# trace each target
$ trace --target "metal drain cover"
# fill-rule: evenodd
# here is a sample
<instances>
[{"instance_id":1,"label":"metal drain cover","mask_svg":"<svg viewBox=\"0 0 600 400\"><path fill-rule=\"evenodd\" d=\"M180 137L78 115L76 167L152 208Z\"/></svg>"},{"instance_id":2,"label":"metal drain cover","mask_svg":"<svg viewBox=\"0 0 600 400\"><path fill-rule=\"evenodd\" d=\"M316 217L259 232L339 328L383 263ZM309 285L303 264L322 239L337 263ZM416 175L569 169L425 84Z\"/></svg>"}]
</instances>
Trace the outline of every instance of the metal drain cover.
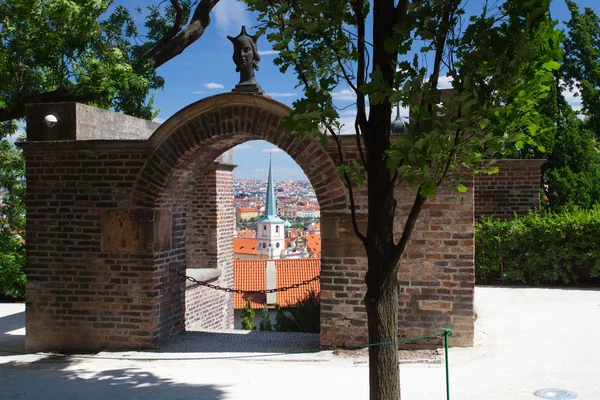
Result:
<instances>
[{"instance_id":1,"label":"metal drain cover","mask_svg":"<svg viewBox=\"0 0 600 400\"><path fill-rule=\"evenodd\" d=\"M573 399L578 398L578 394L567 390L557 389L541 389L534 392L535 396L545 399Z\"/></svg>"}]
</instances>

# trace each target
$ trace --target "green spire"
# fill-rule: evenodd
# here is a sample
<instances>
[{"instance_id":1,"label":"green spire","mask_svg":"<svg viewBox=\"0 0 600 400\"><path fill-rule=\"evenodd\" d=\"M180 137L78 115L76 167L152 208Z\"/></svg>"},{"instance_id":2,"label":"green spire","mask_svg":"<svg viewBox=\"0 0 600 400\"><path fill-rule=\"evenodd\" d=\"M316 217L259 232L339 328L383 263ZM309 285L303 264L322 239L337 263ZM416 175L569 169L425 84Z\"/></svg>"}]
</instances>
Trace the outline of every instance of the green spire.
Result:
<instances>
[{"instance_id":1,"label":"green spire","mask_svg":"<svg viewBox=\"0 0 600 400\"><path fill-rule=\"evenodd\" d=\"M265 205L265 210L263 216L259 222L265 221L274 222L282 222L284 221L277 217L276 200L274 188L274 184L272 170L272 155L271 153L269 163L269 169L267 191Z\"/></svg>"}]
</instances>

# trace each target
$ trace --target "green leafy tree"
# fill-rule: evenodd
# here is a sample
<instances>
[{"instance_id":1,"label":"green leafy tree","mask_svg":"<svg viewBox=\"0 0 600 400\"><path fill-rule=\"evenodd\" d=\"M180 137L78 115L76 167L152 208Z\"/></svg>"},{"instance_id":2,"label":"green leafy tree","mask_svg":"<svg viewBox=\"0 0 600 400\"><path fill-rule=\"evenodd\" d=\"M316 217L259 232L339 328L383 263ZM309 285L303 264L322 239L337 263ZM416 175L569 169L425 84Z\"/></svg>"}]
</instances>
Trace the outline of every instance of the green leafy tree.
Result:
<instances>
[{"instance_id":1,"label":"green leafy tree","mask_svg":"<svg viewBox=\"0 0 600 400\"><path fill-rule=\"evenodd\" d=\"M543 167L543 177L544 187L548 201L548 206L553 209L578 207L588 209L600 201L600 155L595 145L592 133L584 127L584 123L578 119L576 114L561 96L561 114L557 122L557 133L556 142L551 153Z\"/></svg>"},{"instance_id":2,"label":"green leafy tree","mask_svg":"<svg viewBox=\"0 0 600 400\"><path fill-rule=\"evenodd\" d=\"M542 167L543 181L548 207L554 210L566 207L570 208L574 206L589 209L600 200L600 155L594 136L599 138L598 129L600 122L600 20L592 10L586 8L582 15L573 1L566 1L572 17L567 23L568 30L560 37L565 55L560 73L555 74L555 83L551 94L541 110L550 124L546 123L547 129L544 151L533 155L548 159ZM565 87L576 88L582 98L584 118L582 122L564 97Z\"/></svg>"},{"instance_id":3,"label":"green leafy tree","mask_svg":"<svg viewBox=\"0 0 600 400\"><path fill-rule=\"evenodd\" d=\"M269 315L269 312L266 306L262 311L261 317L260 330L263 331L272 331L273 329Z\"/></svg>"},{"instance_id":4,"label":"green leafy tree","mask_svg":"<svg viewBox=\"0 0 600 400\"><path fill-rule=\"evenodd\" d=\"M251 299L249 296L246 300L246 305L241 311L240 315L242 319L242 330L255 330L256 328L253 323L255 315L255 311L252 307Z\"/></svg>"},{"instance_id":5,"label":"green leafy tree","mask_svg":"<svg viewBox=\"0 0 600 400\"><path fill-rule=\"evenodd\" d=\"M298 330L297 325L292 317L286 314L279 304L275 304L276 316L276 322L274 328L275 331L282 332L297 332Z\"/></svg>"},{"instance_id":6,"label":"green leafy tree","mask_svg":"<svg viewBox=\"0 0 600 400\"><path fill-rule=\"evenodd\" d=\"M0 291L8 296L23 296L25 255L22 241L24 224L22 155L7 138L16 130L15 121L25 118L25 104L32 103L77 101L147 119L155 118L158 111L154 108L152 91L162 87L163 79L156 74L156 69L180 53L203 34L210 21L209 14L219 0L172 0L149 6L145 18L145 33L141 35L130 12L124 6L114 6L112 0L10 0L0 2L0 113L0 188L4 196L0 218Z\"/></svg>"},{"instance_id":7,"label":"green leafy tree","mask_svg":"<svg viewBox=\"0 0 600 400\"><path fill-rule=\"evenodd\" d=\"M43 102L75 101L113 109L138 117L152 119L156 114L149 91L163 87L163 79L156 74L157 68L179 54L202 35L210 22L209 13L219 0L171 0L168 5L150 5L145 16L145 33L141 35L130 12L124 6L114 6L112 0L11 0L0 3L0 82L0 122L24 118L26 103Z\"/></svg>"},{"instance_id":8,"label":"green leafy tree","mask_svg":"<svg viewBox=\"0 0 600 400\"><path fill-rule=\"evenodd\" d=\"M539 57L539 52L551 48L549 42L555 33L548 17L549 0L508 0L485 4L480 14L467 19L461 1L360 0L315 2L307 0L246 0L251 10L258 13L260 31L265 33L279 54L275 61L283 72L293 69L305 94L294 103L294 111L282 122L289 132L318 136L325 146L330 139L337 143L339 163L337 167L348 188L354 233L364 246L368 265L365 300L370 343L397 340L398 289L397 274L399 261L404 254L423 206L444 182L456 185L461 192L468 188L460 184L461 168L470 167L476 172L493 172L493 167L481 167L483 159L502 155L509 148L536 144L541 120L539 105L549 92L553 72L559 65L556 59ZM400 386L397 351L395 346L374 346L369 348L370 399L400 399ZM341 144L339 115L331 93L340 86L349 88L356 97L357 114L354 129L359 147L358 160L350 161ZM405 183L413 188L412 203L399 238L394 235L398 186ZM412 107L408 133L394 138L390 131L392 105L398 103ZM367 180L367 227L358 226L353 193ZM452 78L453 94L445 96L439 87L444 75Z\"/></svg>"},{"instance_id":9,"label":"green leafy tree","mask_svg":"<svg viewBox=\"0 0 600 400\"><path fill-rule=\"evenodd\" d=\"M291 315L300 332L320 333L320 300L318 296L314 291L310 291L307 295L300 300L291 310Z\"/></svg>"},{"instance_id":10,"label":"green leafy tree","mask_svg":"<svg viewBox=\"0 0 600 400\"><path fill-rule=\"evenodd\" d=\"M592 9L586 7L582 14L575 1L566 0L572 18L567 22L568 32L564 45L565 51L565 58L563 67L565 79L569 86L577 88L581 96L585 121L584 127L592 132L596 139L600 139L600 19Z\"/></svg>"},{"instance_id":11,"label":"green leafy tree","mask_svg":"<svg viewBox=\"0 0 600 400\"><path fill-rule=\"evenodd\" d=\"M25 224L25 206L24 202L25 188L24 182L25 166L21 151L15 148L7 138L16 133L16 125L12 122L0 123L0 297L22 298L24 294L25 280L24 268L25 260L25 250L23 241Z\"/></svg>"}]
</instances>

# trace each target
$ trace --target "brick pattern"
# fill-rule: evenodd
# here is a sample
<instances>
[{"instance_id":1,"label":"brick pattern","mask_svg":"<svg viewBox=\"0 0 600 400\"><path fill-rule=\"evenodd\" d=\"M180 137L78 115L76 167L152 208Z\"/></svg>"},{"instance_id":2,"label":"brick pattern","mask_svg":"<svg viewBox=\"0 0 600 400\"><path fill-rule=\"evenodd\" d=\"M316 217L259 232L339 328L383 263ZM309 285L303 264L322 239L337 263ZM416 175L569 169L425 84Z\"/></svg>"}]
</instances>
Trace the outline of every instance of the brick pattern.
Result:
<instances>
[{"instance_id":1,"label":"brick pattern","mask_svg":"<svg viewBox=\"0 0 600 400\"><path fill-rule=\"evenodd\" d=\"M451 327L454 331L451 345L458 346L472 345L473 341L474 318L473 311L474 281L474 257L473 190L461 195L453 188L441 188L433 199L428 200L421 214L398 272L399 298L399 337L413 337L439 333L441 328ZM325 346L356 345L368 342L364 297L366 290L364 279L367 269L367 259L358 242L351 233L340 239L338 244L323 246L324 255L321 282L321 343ZM398 204L395 230L400 234L415 193L410 188L400 187L397 193ZM401 346L405 348L420 348L440 346L440 340L430 340ZM339 247L340 243L344 246L331 252L331 247ZM466 184L472 189L472 180Z\"/></svg>"},{"instance_id":2,"label":"brick pattern","mask_svg":"<svg viewBox=\"0 0 600 400\"><path fill-rule=\"evenodd\" d=\"M186 233L186 260L187 268L221 268L221 275L217 281L213 283L223 287L233 287L234 270L233 265L233 240L235 224L235 211L233 203L233 176L231 167L215 164L210 167L196 180L191 199L188 203L188 214L189 218ZM199 286L186 289L185 328L204 329L227 329L233 327L233 294L217 291Z\"/></svg>"},{"instance_id":3,"label":"brick pattern","mask_svg":"<svg viewBox=\"0 0 600 400\"><path fill-rule=\"evenodd\" d=\"M473 341L474 317L473 305L475 277L474 270L474 256L473 183L472 178L462 183L470 189L464 194L460 194L455 188L447 187L439 188L436 196L428 201L420 215L419 220L406 253L399 268L399 327L401 336L414 337L439 333L441 328L453 328L452 344L456 346L472 345ZM400 232L409 208L412 195L397 196L400 201L396 222L396 231ZM424 342L407 345L403 347L423 347ZM441 338L429 342L434 345L439 345Z\"/></svg>"},{"instance_id":4,"label":"brick pattern","mask_svg":"<svg viewBox=\"0 0 600 400\"><path fill-rule=\"evenodd\" d=\"M102 229L103 211L117 208L125 201L148 154L143 151L118 152L114 151L55 151L45 145L37 147L25 147L28 186L26 198L27 216L26 242L28 258L26 270L28 277L26 307L27 334L26 345L29 350L74 349L99 350L108 347L152 347L152 306L154 290L152 253L146 252L105 252L102 246Z\"/></svg>"},{"instance_id":5,"label":"brick pattern","mask_svg":"<svg viewBox=\"0 0 600 400\"><path fill-rule=\"evenodd\" d=\"M485 217L494 217L503 220L512 220L515 216L523 216L533 209L540 209L540 192L541 176L540 167L546 160L502 160L496 162L499 173L491 175L484 174L475 176L475 218L478 222Z\"/></svg>"},{"instance_id":6,"label":"brick pattern","mask_svg":"<svg viewBox=\"0 0 600 400\"><path fill-rule=\"evenodd\" d=\"M284 150L304 169L319 199L322 221L322 236L321 285L321 344L325 347L366 343L367 334L364 304L366 261L364 249L352 231L346 187L333 169L337 156L335 147L325 149L310 137L294 137L281 129L280 120L290 109L272 100L255 95L225 94L194 103L163 124L148 141L64 142L40 142L24 144L28 178L27 211L28 286L27 291L27 345L29 349L86 349L151 347L185 330L186 321L208 327L228 325L233 321L233 298L200 287L185 289L185 282L175 271L183 272L187 267L217 267L223 270L218 282L222 286L233 285L232 237L234 220L230 169L215 164L216 157L237 144L252 139L267 140ZM426 205L400 269L400 333L409 336L435 332L442 327L454 328L453 344L472 344L473 320L473 192L461 196L453 189L444 189ZM355 192L360 227L365 227L366 191L365 184ZM398 233L412 194L404 187L398 194ZM359 158L353 138L347 137L342 144L348 159Z\"/></svg>"}]
</instances>

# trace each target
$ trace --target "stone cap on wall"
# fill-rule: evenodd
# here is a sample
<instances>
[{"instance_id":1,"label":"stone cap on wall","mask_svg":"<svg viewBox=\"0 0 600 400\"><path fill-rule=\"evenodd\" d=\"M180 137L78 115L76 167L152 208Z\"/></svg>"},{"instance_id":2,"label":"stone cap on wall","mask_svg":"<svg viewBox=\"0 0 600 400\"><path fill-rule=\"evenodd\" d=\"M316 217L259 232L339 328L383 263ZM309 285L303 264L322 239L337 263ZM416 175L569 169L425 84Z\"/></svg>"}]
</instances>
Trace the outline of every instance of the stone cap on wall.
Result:
<instances>
[{"instance_id":1,"label":"stone cap on wall","mask_svg":"<svg viewBox=\"0 0 600 400\"><path fill-rule=\"evenodd\" d=\"M27 121L27 131L28 141L61 141L118 140L147 140L161 124L154 122L78 103L70 102L68 103L48 103L28 104L26 109ZM44 119L49 115L56 116L57 122L52 126L48 126Z\"/></svg>"}]
</instances>

